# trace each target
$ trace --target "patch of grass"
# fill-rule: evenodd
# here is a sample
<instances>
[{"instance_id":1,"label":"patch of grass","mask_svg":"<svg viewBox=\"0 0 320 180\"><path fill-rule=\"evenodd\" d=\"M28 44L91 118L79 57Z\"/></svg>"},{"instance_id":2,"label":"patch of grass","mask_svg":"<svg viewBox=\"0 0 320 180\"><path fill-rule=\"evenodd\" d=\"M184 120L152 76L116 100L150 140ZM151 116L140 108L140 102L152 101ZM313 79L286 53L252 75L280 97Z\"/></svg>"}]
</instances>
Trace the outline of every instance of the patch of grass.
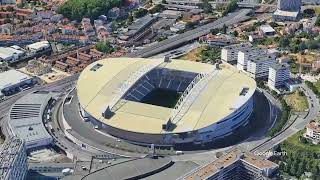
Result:
<instances>
[{"instance_id":1,"label":"patch of grass","mask_svg":"<svg viewBox=\"0 0 320 180\"><path fill-rule=\"evenodd\" d=\"M305 130L304 130L297 132L297 133L290 137L283 143L287 148L284 149L287 151L291 151L289 150L295 151L299 150L307 152L318 153L320 153L320 147L319 145L315 145L311 143L302 143L299 139L302 135L303 137L303 133L305 133Z\"/></svg>"},{"instance_id":2,"label":"patch of grass","mask_svg":"<svg viewBox=\"0 0 320 180\"><path fill-rule=\"evenodd\" d=\"M179 59L194 61L201 61L201 52L206 49L205 48L203 45L203 47L199 47L195 49L192 50L186 54L180 57Z\"/></svg>"},{"instance_id":3,"label":"patch of grass","mask_svg":"<svg viewBox=\"0 0 320 180\"><path fill-rule=\"evenodd\" d=\"M320 7L315 7L314 9L316 14L320 14Z\"/></svg>"},{"instance_id":4,"label":"patch of grass","mask_svg":"<svg viewBox=\"0 0 320 180\"><path fill-rule=\"evenodd\" d=\"M318 91L319 93L320 91L320 80L317 81L313 83L316 88Z\"/></svg>"},{"instance_id":5,"label":"patch of grass","mask_svg":"<svg viewBox=\"0 0 320 180\"><path fill-rule=\"evenodd\" d=\"M285 96L284 98L286 102L290 107L291 105L292 110L295 111L299 112L304 111L308 109L308 103L307 98L301 91L297 91L293 93Z\"/></svg>"}]
</instances>

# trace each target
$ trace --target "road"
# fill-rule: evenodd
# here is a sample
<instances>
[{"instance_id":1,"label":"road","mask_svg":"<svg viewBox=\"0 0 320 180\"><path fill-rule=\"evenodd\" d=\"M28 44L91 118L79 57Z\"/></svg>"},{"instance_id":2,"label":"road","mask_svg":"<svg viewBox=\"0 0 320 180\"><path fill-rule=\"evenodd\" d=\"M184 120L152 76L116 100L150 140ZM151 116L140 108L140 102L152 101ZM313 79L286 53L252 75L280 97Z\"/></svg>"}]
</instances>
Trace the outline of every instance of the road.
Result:
<instances>
[{"instance_id":1,"label":"road","mask_svg":"<svg viewBox=\"0 0 320 180\"><path fill-rule=\"evenodd\" d=\"M319 101L317 97L312 91L310 88L309 88L304 84L301 85L301 86L307 97L309 106L309 111L305 117L303 114L299 116L293 121L291 125L289 125L283 130L281 132L271 139L269 139L251 150L252 152L257 153L268 151L282 142L299 131L304 129L307 124L307 123L316 118L319 112L320 108Z\"/></svg>"},{"instance_id":2,"label":"road","mask_svg":"<svg viewBox=\"0 0 320 180\"><path fill-rule=\"evenodd\" d=\"M215 21L186 32L167 39L155 44L149 46L145 48L131 53L127 55L130 57L149 57L151 56L179 46L183 44L191 41L209 33L211 29L222 28L224 24L228 26L228 25L232 25L248 19L247 14L252 10L250 9L242 9L236 12L232 13L231 13L227 16L221 18Z\"/></svg>"},{"instance_id":3,"label":"road","mask_svg":"<svg viewBox=\"0 0 320 180\"><path fill-rule=\"evenodd\" d=\"M4 118L7 116L10 109L13 104L19 99L27 94L31 93L35 91L57 91L61 92L65 91L67 87L71 85L78 79L78 75L72 75L74 76L70 76L63 79L43 86L39 86L37 85L27 90L23 91L20 92L10 97L4 101L3 100L0 104L0 118L1 120L0 125L1 127L6 126L6 122L7 118Z\"/></svg>"}]
</instances>

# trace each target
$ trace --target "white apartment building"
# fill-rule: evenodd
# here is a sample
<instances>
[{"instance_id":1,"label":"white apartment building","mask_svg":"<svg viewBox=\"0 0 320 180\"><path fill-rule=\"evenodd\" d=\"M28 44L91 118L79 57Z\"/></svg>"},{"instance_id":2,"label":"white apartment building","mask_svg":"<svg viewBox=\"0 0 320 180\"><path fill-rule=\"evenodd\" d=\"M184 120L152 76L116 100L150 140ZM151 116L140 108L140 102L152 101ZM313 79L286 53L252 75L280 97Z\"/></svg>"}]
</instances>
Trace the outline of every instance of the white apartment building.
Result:
<instances>
[{"instance_id":1,"label":"white apartment building","mask_svg":"<svg viewBox=\"0 0 320 180\"><path fill-rule=\"evenodd\" d=\"M9 137L0 148L0 179L3 180L22 180L26 179L27 171L28 168L27 163L27 156L24 141L16 137Z\"/></svg>"},{"instance_id":2,"label":"white apartment building","mask_svg":"<svg viewBox=\"0 0 320 180\"><path fill-rule=\"evenodd\" d=\"M255 79L260 78L267 78L269 73L269 67L276 63L276 59L273 56L269 55L265 55L267 56L258 57L251 59L248 60L247 65L247 71L251 77Z\"/></svg>"},{"instance_id":3,"label":"white apartment building","mask_svg":"<svg viewBox=\"0 0 320 180\"><path fill-rule=\"evenodd\" d=\"M259 57L267 56L267 51L266 49L258 48L246 48L248 49L243 49L238 52L237 65L237 69L245 71L247 70L247 63L249 59L253 59Z\"/></svg>"},{"instance_id":4,"label":"white apartment building","mask_svg":"<svg viewBox=\"0 0 320 180\"><path fill-rule=\"evenodd\" d=\"M315 121L311 121L308 125L307 123L306 130L307 128L305 135L304 133L304 137L308 138L308 139L312 140L312 143L317 144L319 144L320 142L320 123Z\"/></svg>"},{"instance_id":5,"label":"white apartment building","mask_svg":"<svg viewBox=\"0 0 320 180\"><path fill-rule=\"evenodd\" d=\"M250 49L253 46L249 43L244 43L240 44L236 44L224 47L221 51L221 57L222 61L233 64L237 63L238 56L238 52L242 50Z\"/></svg>"},{"instance_id":6,"label":"white apartment building","mask_svg":"<svg viewBox=\"0 0 320 180\"><path fill-rule=\"evenodd\" d=\"M278 87L283 86L285 85L285 81L286 81L290 78L290 74L289 65L287 64L274 64L269 67L268 81L268 85L271 89L276 90Z\"/></svg>"}]
</instances>

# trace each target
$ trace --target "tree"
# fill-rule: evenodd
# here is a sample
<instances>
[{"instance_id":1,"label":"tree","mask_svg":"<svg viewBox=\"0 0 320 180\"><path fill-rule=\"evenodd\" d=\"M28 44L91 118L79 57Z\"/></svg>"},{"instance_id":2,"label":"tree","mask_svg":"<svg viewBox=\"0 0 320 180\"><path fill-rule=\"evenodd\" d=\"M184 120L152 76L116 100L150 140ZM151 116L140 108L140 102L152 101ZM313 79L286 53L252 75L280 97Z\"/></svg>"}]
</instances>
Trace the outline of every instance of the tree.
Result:
<instances>
[{"instance_id":1,"label":"tree","mask_svg":"<svg viewBox=\"0 0 320 180\"><path fill-rule=\"evenodd\" d=\"M148 10L143 8L141 8L137 9L134 13L134 17L136 18L140 18L144 16L148 13Z\"/></svg>"},{"instance_id":2,"label":"tree","mask_svg":"<svg viewBox=\"0 0 320 180\"><path fill-rule=\"evenodd\" d=\"M227 27L226 24L223 24L223 25L222 31L225 35L227 31Z\"/></svg>"},{"instance_id":3,"label":"tree","mask_svg":"<svg viewBox=\"0 0 320 180\"><path fill-rule=\"evenodd\" d=\"M124 1L120 0L108 0L104 1L98 0L67 0L69 1L65 1L65 3L59 7L58 12L59 13L72 20L80 20L84 17L87 17L91 19L96 19L99 15L104 14L114 7L120 7Z\"/></svg>"},{"instance_id":4,"label":"tree","mask_svg":"<svg viewBox=\"0 0 320 180\"><path fill-rule=\"evenodd\" d=\"M114 48L112 47L110 42L108 41L100 41L102 42L98 42L96 45L96 49L99 51L109 54L114 51Z\"/></svg>"},{"instance_id":5,"label":"tree","mask_svg":"<svg viewBox=\"0 0 320 180\"><path fill-rule=\"evenodd\" d=\"M313 9L305 9L304 11L303 9L303 14L302 15L306 18L312 18L315 14L315 10Z\"/></svg>"},{"instance_id":6,"label":"tree","mask_svg":"<svg viewBox=\"0 0 320 180\"><path fill-rule=\"evenodd\" d=\"M134 21L134 17L133 17L132 13L129 13L127 21L129 25L130 24Z\"/></svg>"},{"instance_id":7,"label":"tree","mask_svg":"<svg viewBox=\"0 0 320 180\"><path fill-rule=\"evenodd\" d=\"M237 2L239 1L235 0L233 0L229 2L226 8L223 12L222 15L226 15L231 12L235 11L238 7Z\"/></svg>"},{"instance_id":8,"label":"tree","mask_svg":"<svg viewBox=\"0 0 320 180\"><path fill-rule=\"evenodd\" d=\"M165 9L163 5L162 4L158 4L156 5L151 9L148 11L152 14L157 13L163 11Z\"/></svg>"},{"instance_id":9,"label":"tree","mask_svg":"<svg viewBox=\"0 0 320 180\"><path fill-rule=\"evenodd\" d=\"M320 26L320 13L317 17L315 25L318 26Z\"/></svg>"},{"instance_id":10,"label":"tree","mask_svg":"<svg viewBox=\"0 0 320 180\"><path fill-rule=\"evenodd\" d=\"M283 48L287 48L289 46L290 42L288 38L286 37L282 37L284 38L280 38L279 42L279 46Z\"/></svg>"},{"instance_id":11,"label":"tree","mask_svg":"<svg viewBox=\"0 0 320 180\"><path fill-rule=\"evenodd\" d=\"M233 33L234 36L237 37L238 37L239 34L238 31L235 30Z\"/></svg>"},{"instance_id":12,"label":"tree","mask_svg":"<svg viewBox=\"0 0 320 180\"><path fill-rule=\"evenodd\" d=\"M201 8L203 9L205 13L209 13L212 12L212 6L209 2L208 0L202 0L202 4L201 2L200 7Z\"/></svg>"},{"instance_id":13,"label":"tree","mask_svg":"<svg viewBox=\"0 0 320 180\"><path fill-rule=\"evenodd\" d=\"M294 176L296 173L296 169L294 163L290 164L287 164L290 166L289 170L288 174L289 172L289 175Z\"/></svg>"}]
</instances>

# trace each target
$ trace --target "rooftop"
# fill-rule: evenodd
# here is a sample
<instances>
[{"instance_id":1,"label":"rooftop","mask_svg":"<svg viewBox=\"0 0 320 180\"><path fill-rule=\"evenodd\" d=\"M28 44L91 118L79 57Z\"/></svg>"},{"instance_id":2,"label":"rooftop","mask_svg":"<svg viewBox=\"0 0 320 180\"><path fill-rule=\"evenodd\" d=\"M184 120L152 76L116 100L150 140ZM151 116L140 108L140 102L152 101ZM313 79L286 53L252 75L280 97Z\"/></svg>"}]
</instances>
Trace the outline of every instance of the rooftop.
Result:
<instances>
[{"instance_id":1,"label":"rooftop","mask_svg":"<svg viewBox=\"0 0 320 180\"><path fill-rule=\"evenodd\" d=\"M311 129L315 132L320 133L320 123L315 121L311 121L308 125L307 123L307 128Z\"/></svg>"},{"instance_id":2,"label":"rooftop","mask_svg":"<svg viewBox=\"0 0 320 180\"><path fill-rule=\"evenodd\" d=\"M32 78L27 75L15 70L10 70L8 71L7 71L0 73L0 92L3 89L12 85L17 84L25 80L30 79Z\"/></svg>"},{"instance_id":3,"label":"rooftop","mask_svg":"<svg viewBox=\"0 0 320 180\"><path fill-rule=\"evenodd\" d=\"M102 115L102 113L117 93L119 87L135 72L145 65L162 62L162 59L124 58L112 58L98 61L88 66L81 74L78 81L77 88L80 105L92 116L108 125L125 130L129 131L158 134L159 133L168 133L162 130L162 124L167 122L172 112L171 108L157 106L136 102L126 100L124 105L120 107L110 119L105 119ZM179 122L172 133L194 130L206 127L228 116L247 101L253 94L256 88L256 82L242 73L235 68L227 64L223 64L206 86L192 104L189 109ZM215 69L213 65L189 61L177 60L173 60L169 63L162 63L161 68L197 73L208 73ZM244 96L238 95L245 88L249 88L248 93ZM100 63L100 67L94 71L90 69L97 66Z\"/></svg>"},{"instance_id":4,"label":"rooftop","mask_svg":"<svg viewBox=\"0 0 320 180\"><path fill-rule=\"evenodd\" d=\"M265 56L261 56L253 58L250 58L249 62L250 61L255 63L260 62L265 62L275 60L275 58L271 55L267 55Z\"/></svg>"},{"instance_id":5,"label":"rooftop","mask_svg":"<svg viewBox=\"0 0 320 180\"><path fill-rule=\"evenodd\" d=\"M279 16L293 17L296 18L298 16L299 12L284 11L282 10L277 9L274 13L274 15Z\"/></svg>"},{"instance_id":6,"label":"rooftop","mask_svg":"<svg viewBox=\"0 0 320 180\"><path fill-rule=\"evenodd\" d=\"M276 168L278 165L268 160L265 160L248 152L245 152L241 150L237 149L233 149L225 155L214 161L193 171L189 173L181 179L188 180L202 180L207 179L219 172L222 169L226 168L231 165L239 161L244 161L260 170L262 170L270 168Z\"/></svg>"},{"instance_id":7,"label":"rooftop","mask_svg":"<svg viewBox=\"0 0 320 180\"><path fill-rule=\"evenodd\" d=\"M260 28L264 33L272 33L276 31L269 25L261 25Z\"/></svg>"},{"instance_id":8,"label":"rooftop","mask_svg":"<svg viewBox=\"0 0 320 180\"><path fill-rule=\"evenodd\" d=\"M18 55L25 53L23 51L15 49L11 47L0 47L0 60L1 58L5 60L6 59L11 57L15 54L19 54Z\"/></svg>"},{"instance_id":9,"label":"rooftop","mask_svg":"<svg viewBox=\"0 0 320 180\"><path fill-rule=\"evenodd\" d=\"M282 64L278 63L274 63L276 64L272 64L270 67L276 70L286 69L289 68L289 65L285 63L280 63Z\"/></svg>"},{"instance_id":10,"label":"rooftop","mask_svg":"<svg viewBox=\"0 0 320 180\"><path fill-rule=\"evenodd\" d=\"M52 98L53 94L46 92L36 92L27 95L18 100L12 107L10 111L10 119L9 123L15 134L22 139L25 140L27 145L31 144L36 141L43 139L51 139L51 137L45 128L43 123L42 116L43 112L47 105L48 101Z\"/></svg>"},{"instance_id":11,"label":"rooftop","mask_svg":"<svg viewBox=\"0 0 320 180\"><path fill-rule=\"evenodd\" d=\"M45 47L49 46L49 42L47 41L39 41L41 42L37 42L32 44L27 45L28 48L31 49L37 50L42 48Z\"/></svg>"},{"instance_id":12,"label":"rooftop","mask_svg":"<svg viewBox=\"0 0 320 180\"><path fill-rule=\"evenodd\" d=\"M239 50L237 51L245 49L252 47L251 43L239 43L241 44L237 44L226 46L222 49L233 50Z\"/></svg>"}]
</instances>

